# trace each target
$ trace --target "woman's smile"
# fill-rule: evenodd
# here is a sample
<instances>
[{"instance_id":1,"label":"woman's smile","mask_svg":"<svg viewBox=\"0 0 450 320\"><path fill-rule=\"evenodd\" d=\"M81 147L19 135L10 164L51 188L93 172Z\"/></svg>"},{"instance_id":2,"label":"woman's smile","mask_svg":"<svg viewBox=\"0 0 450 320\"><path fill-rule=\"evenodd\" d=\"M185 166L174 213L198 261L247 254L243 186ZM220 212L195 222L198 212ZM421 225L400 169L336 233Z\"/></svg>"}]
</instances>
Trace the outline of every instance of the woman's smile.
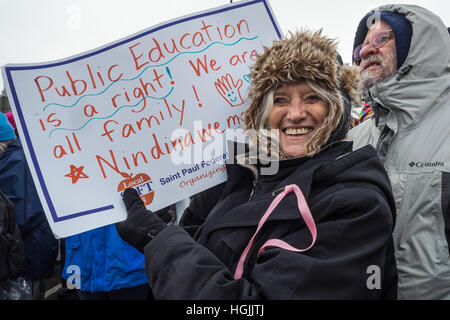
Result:
<instances>
[{"instance_id":1,"label":"woman's smile","mask_svg":"<svg viewBox=\"0 0 450 320\"><path fill-rule=\"evenodd\" d=\"M328 112L328 108L327 103L320 98L309 86L305 81L294 84L289 84L283 85L275 91L273 100L273 106L268 117L267 124L271 129L279 129L280 146L283 153L288 157L297 157L306 155L305 144L311 137L322 123Z\"/></svg>"}]
</instances>

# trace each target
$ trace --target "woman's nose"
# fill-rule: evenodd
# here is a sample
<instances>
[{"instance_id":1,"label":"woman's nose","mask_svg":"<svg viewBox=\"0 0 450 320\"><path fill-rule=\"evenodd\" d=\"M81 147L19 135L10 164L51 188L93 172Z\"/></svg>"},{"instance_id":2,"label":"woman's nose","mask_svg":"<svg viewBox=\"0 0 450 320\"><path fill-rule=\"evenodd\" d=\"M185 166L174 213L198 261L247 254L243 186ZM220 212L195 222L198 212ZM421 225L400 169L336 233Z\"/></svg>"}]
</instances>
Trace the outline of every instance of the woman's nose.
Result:
<instances>
[{"instance_id":1,"label":"woman's nose","mask_svg":"<svg viewBox=\"0 0 450 320\"><path fill-rule=\"evenodd\" d=\"M299 101L294 101L289 105L288 110L288 119L292 121L298 121L304 119L306 116L306 111L303 102Z\"/></svg>"}]
</instances>

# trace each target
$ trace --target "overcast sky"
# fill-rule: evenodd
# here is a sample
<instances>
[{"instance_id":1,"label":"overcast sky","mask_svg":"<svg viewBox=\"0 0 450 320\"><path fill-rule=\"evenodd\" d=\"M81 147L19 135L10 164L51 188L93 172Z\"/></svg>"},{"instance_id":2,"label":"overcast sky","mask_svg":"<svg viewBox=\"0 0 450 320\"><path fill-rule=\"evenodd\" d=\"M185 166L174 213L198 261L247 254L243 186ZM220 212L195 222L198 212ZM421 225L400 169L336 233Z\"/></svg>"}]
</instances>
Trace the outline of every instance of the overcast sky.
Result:
<instances>
[{"instance_id":1,"label":"overcast sky","mask_svg":"<svg viewBox=\"0 0 450 320\"><path fill-rule=\"evenodd\" d=\"M159 23L185 15L227 4L230 0L192 0L188 1L176 0L0 0L0 66L10 63L29 63L44 62L62 59L106 44L148 28ZM379 5L390 3L407 3L420 5L439 15L446 25L450 27L450 0L397 0L393 1L363 0L269 0L279 25L284 33L305 27L313 29L323 28L325 34L338 39L340 52L345 62L350 64L353 38L357 24L367 11ZM0 76L0 91L3 87L3 82Z\"/></svg>"}]
</instances>

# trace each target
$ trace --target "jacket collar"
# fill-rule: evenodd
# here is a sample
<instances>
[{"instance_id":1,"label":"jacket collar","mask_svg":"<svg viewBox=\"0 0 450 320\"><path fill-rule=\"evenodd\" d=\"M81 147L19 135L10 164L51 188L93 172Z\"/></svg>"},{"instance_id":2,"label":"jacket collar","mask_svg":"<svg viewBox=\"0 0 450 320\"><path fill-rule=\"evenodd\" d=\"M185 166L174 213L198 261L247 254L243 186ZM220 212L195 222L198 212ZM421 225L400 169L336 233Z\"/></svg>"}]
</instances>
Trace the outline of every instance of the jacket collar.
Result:
<instances>
[{"instance_id":1,"label":"jacket collar","mask_svg":"<svg viewBox=\"0 0 450 320\"><path fill-rule=\"evenodd\" d=\"M297 184L308 202L310 197L312 186L316 171L325 164L336 159L336 156L351 150L352 143L348 141L341 141L328 146L313 157L303 157L281 160L279 173L272 175L260 176L259 183L265 183L271 186L270 191L254 195L251 200L254 205L246 208L248 210L237 212L239 208L234 211L214 218L214 225L205 226L204 231L206 235L215 230L227 227L243 227L256 226L270 204L281 191L289 184ZM251 171L245 167L235 164L227 164L227 171L229 175L225 188L225 192L234 190L239 183L248 183L252 176ZM289 220L298 220L300 217L298 210L280 210L275 212L269 217L268 222L272 221ZM217 213L221 213L220 201L211 214ZM286 196L287 198L296 196L293 193ZM245 205L245 202L238 205Z\"/></svg>"}]
</instances>

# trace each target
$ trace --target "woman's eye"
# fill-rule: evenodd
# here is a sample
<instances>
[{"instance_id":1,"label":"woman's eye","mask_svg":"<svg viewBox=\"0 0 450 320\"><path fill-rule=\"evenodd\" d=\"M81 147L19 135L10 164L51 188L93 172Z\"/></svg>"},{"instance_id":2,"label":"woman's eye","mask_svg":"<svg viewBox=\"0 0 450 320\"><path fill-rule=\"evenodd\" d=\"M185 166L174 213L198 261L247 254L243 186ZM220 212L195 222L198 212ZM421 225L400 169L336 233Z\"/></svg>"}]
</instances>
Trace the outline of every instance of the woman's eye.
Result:
<instances>
[{"instance_id":1,"label":"woman's eye","mask_svg":"<svg viewBox=\"0 0 450 320\"><path fill-rule=\"evenodd\" d=\"M275 97L274 100L274 104L281 104L286 102L287 100L286 98L282 97Z\"/></svg>"},{"instance_id":2,"label":"woman's eye","mask_svg":"<svg viewBox=\"0 0 450 320\"><path fill-rule=\"evenodd\" d=\"M311 96L307 96L305 100L306 102L313 103L320 101L322 101L322 100L319 96L315 95L309 95Z\"/></svg>"}]
</instances>

